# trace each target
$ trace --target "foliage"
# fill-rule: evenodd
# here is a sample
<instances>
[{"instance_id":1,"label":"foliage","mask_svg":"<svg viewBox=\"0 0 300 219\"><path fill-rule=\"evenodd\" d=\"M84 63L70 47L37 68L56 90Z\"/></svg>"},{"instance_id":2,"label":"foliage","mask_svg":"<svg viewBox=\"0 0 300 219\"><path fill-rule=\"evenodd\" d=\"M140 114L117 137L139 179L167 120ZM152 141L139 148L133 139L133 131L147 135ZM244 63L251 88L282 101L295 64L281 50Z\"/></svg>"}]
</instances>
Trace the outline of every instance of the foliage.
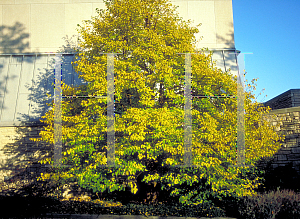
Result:
<instances>
[{"instance_id":1,"label":"foliage","mask_svg":"<svg viewBox=\"0 0 300 219\"><path fill-rule=\"evenodd\" d=\"M171 205L167 205L160 203L154 205L132 204L118 208L114 208L111 210L115 213L113 214L124 215L143 215L148 217L149 216L160 216L165 217L169 216L188 217L196 217L207 216L212 217L221 216L225 216L225 214L224 210L214 206L212 206L207 203L203 205L199 206L183 206L179 204Z\"/></svg>"},{"instance_id":2,"label":"foliage","mask_svg":"<svg viewBox=\"0 0 300 219\"><path fill-rule=\"evenodd\" d=\"M226 213L226 217L239 218L241 216L238 210L237 206L240 206L243 201L245 197L237 197L233 195L232 196L228 196L220 195L222 197L211 197L210 201L211 200L214 206L224 210Z\"/></svg>"},{"instance_id":3,"label":"foliage","mask_svg":"<svg viewBox=\"0 0 300 219\"><path fill-rule=\"evenodd\" d=\"M197 28L190 27L190 21L186 22L179 18L174 9L166 0L151 0L147 1L133 0L115 0L106 2L107 10L98 10L99 15L88 22L79 31L82 38L79 53L74 64L75 69L88 84L76 88L63 84L63 95L93 95L106 96L107 84L107 56L99 53L123 52L114 59L116 112L115 121L116 138L115 143L116 166L111 168L100 166L106 164L107 138L106 99L67 99L62 102L62 119L63 163L71 167L53 168L53 172L40 175L39 180L50 180L61 187L64 183L77 181L81 187L91 189L94 193L121 191L128 189L134 194L138 194L142 183L145 182L151 188L159 188L163 191L168 191L171 197L178 200L185 205L202 205L209 202L209 196L219 197L231 194L239 197L246 195L255 194L255 190L262 182L258 175L259 171L255 168L243 167L229 167L236 162L236 132L237 116L235 98L203 99L193 100L192 118L193 128L193 164L198 167L178 168L174 165L183 165L184 143L184 56L176 53L192 53L192 96L213 95L230 95L237 96L237 84L230 71L223 72L210 62L212 53L205 55L204 50L196 49L194 33L200 32ZM262 122L262 115L271 109L260 107L258 103L250 101L254 98L251 92L245 92L245 159L247 165L254 165L259 159L272 156L279 148L281 139L267 121ZM47 127L40 134L42 138L35 141L42 140L50 143L54 143L53 108L43 117ZM53 164L53 151L49 157L39 161L42 163ZM144 202L156 201L153 195L152 198L143 197ZM144 173L142 180L138 177ZM209 193L204 190L209 187Z\"/></svg>"},{"instance_id":4,"label":"foliage","mask_svg":"<svg viewBox=\"0 0 300 219\"><path fill-rule=\"evenodd\" d=\"M290 190L285 190L279 191L279 190L275 192L273 191L268 193L264 193L260 195L250 196L245 198L239 207L239 211L242 218L248 219L253 218L270 219L275 217L280 212L283 205L283 203L287 204L287 200L291 203L299 203L300 199L300 198L299 194L294 192ZM292 211L293 208L289 208L289 211ZM286 216L285 214L285 218L291 218Z\"/></svg>"},{"instance_id":5,"label":"foliage","mask_svg":"<svg viewBox=\"0 0 300 219\"><path fill-rule=\"evenodd\" d=\"M44 217L47 215L51 214L55 217L56 214L83 214L128 215L160 216L188 216L192 217L203 216L208 216L212 217L219 216L225 216L223 210L219 208L206 205L205 204L203 209L202 206L195 207L187 206L184 207L178 204L170 206L161 204L157 205L143 205L131 204L124 206L108 205L102 201L100 203L73 201L60 201L57 199L49 197L48 198L42 197L28 197L16 196L10 197L0 196L0 203L2 207L1 218L31 218ZM10 207L8 207L14 205L18 206L19 211L12 211Z\"/></svg>"},{"instance_id":6,"label":"foliage","mask_svg":"<svg viewBox=\"0 0 300 219\"><path fill-rule=\"evenodd\" d=\"M282 202L282 203L280 211L276 216L276 218L281 219L289 218L290 219L295 219L300 218L300 203L299 201L291 200L287 198L284 198Z\"/></svg>"}]
</instances>

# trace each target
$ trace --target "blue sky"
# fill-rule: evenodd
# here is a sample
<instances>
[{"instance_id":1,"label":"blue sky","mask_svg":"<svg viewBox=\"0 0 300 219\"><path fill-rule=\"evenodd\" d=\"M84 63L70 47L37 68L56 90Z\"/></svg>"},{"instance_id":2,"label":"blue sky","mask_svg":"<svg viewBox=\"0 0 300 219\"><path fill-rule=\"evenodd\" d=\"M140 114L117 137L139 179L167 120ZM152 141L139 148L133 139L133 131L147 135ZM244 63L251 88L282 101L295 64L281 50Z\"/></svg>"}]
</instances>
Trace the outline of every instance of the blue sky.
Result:
<instances>
[{"instance_id":1,"label":"blue sky","mask_svg":"<svg viewBox=\"0 0 300 219\"><path fill-rule=\"evenodd\" d=\"M235 47L242 52L251 52L254 54L245 55L245 69L247 73L245 77L251 85L252 78L260 78L255 82L257 86L253 93L257 98L257 102L264 102L273 98L290 89L300 89L300 69L298 69L300 52L300 0L291 0L287 1L281 0L232 0L233 8L234 29ZM260 91L263 94L259 95ZM265 88L264 92L261 91Z\"/></svg>"}]
</instances>

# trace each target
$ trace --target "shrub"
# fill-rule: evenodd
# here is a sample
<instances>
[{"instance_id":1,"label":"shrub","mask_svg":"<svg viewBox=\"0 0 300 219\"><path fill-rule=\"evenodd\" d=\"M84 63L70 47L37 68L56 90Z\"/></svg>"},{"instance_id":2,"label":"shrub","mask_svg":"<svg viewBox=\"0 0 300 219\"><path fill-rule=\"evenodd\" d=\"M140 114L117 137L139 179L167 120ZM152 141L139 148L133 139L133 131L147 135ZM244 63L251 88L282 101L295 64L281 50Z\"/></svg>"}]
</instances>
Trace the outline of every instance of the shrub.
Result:
<instances>
[{"instance_id":1,"label":"shrub","mask_svg":"<svg viewBox=\"0 0 300 219\"><path fill-rule=\"evenodd\" d=\"M226 216L224 210L218 207L211 205L207 204L199 205L184 206L180 204L168 205L162 203L153 205L137 204L132 204L132 203L125 206L111 208L111 212L114 214L123 215L133 215L156 216L160 216L164 217L168 216L187 217L199 217L203 216L208 217L215 217Z\"/></svg>"},{"instance_id":2,"label":"shrub","mask_svg":"<svg viewBox=\"0 0 300 219\"><path fill-rule=\"evenodd\" d=\"M294 201L284 198L282 202L281 208L280 212L276 215L276 219L283 219L287 218L292 219L296 219L300 218L300 205L299 201Z\"/></svg>"},{"instance_id":3,"label":"shrub","mask_svg":"<svg viewBox=\"0 0 300 219\"><path fill-rule=\"evenodd\" d=\"M240 198L233 195L231 196L226 196L222 195L219 197L213 197L211 200L213 201L214 205L219 207L225 211L227 217L239 218L240 216L237 206L240 206L243 200L243 198Z\"/></svg>"},{"instance_id":4,"label":"shrub","mask_svg":"<svg viewBox=\"0 0 300 219\"><path fill-rule=\"evenodd\" d=\"M290 203L295 203L293 202L299 203L300 201L300 196L293 191L289 190L283 190L281 191L275 191L277 192L272 191L268 193L259 194L254 196L245 197L239 206L238 210L241 218L250 219L250 218L263 219L274 218L281 210L282 204L285 199L287 204L289 200ZM287 209L287 211L292 211L292 209ZM285 216L285 218L289 218L287 217Z\"/></svg>"}]
</instances>

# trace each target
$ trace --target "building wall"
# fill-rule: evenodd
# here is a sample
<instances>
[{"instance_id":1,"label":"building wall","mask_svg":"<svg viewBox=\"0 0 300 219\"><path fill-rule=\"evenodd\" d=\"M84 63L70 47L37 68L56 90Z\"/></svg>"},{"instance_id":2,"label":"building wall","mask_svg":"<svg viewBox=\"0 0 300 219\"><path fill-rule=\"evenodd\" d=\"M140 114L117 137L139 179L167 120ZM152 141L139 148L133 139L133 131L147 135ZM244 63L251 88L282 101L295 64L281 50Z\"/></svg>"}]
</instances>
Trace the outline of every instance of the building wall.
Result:
<instances>
[{"instance_id":1,"label":"building wall","mask_svg":"<svg viewBox=\"0 0 300 219\"><path fill-rule=\"evenodd\" d=\"M105 5L102 0L0 0L0 41L0 126L13 124L17 124L21 121L38 121L48 108L46 104L50 102L45 93L53 94L54 87L52 83L54 77L53 62L54 54L63 51L68 53L69 46L77 46L77 24L83 25L82 20L90 20L92 16L96 16L96 8L105 9ZM204 38L198 43L198 48L207 47L215 52L211 61L216 61L216 66L224 71L231 69L232 76L238 76L236 51L234 41L232 0L171 0L170 2L176 6L179 14L185 20L191 19L196 24L202 23L199 29L200 33L196 34L196 39ZM71 59L67 58L64 62L62 77L63 81L69 85L75 85L84 84L83 80L77 83L78 76L71 65ZM75 38L70 37L75 34Z\"/></svg>"},{"instance_id":2,"label":"building wall","mask_svg":"<svg viewBox=\"0 0 300 219\"><path fill-rule=\"evenodd\" d=\"M83 25L82 20L91 20L91 16L97 16L96 8L105 9L106 7L102 0L0 0L0 25L4 30L0 33L4 37L0 45L0 53L28 53L57 52L65 42L63 37L70 37L73 35L79 36L76 30L78 24ZM206 47L213 49L235 49L233 23L232 0L170 0L173 5L179 6L178 11L179 15L185 20L191 19L193 22L193 27L202 22L199 32L196 36L197 40L203 35L203 39L198 43L199 48Z\"/></svg>"},{"instance_id":3,"label":"building wall","mask_svg":"<svg viewBox=\"0 0 300 219\"><path fill-rule=\"evenodd\" d=\"M27 122L39 122L39 119L48 111L49 107L47 104L51 103L52 99L48 98L47 93L53 98L54 94L54 88L53 84L54 80L54 54L13 55L0 55L0 81L2 86L0 86L0 126L8 126L19 125L20 121ZM79 78L70 62L74 60L74 55L70 54L64 54L62 60L62 80L67 84L77 86L81 84L85 84L84 80Z\"/></svg>"}]
</instances>

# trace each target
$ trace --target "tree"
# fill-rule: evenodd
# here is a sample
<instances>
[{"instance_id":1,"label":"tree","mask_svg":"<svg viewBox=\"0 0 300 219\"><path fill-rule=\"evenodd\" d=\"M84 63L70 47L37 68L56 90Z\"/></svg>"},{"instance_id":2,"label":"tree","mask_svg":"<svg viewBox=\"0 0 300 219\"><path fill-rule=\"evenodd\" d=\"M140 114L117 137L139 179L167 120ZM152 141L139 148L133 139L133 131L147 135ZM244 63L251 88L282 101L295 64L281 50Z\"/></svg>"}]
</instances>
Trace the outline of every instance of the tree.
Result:
<instances>
[{"instance_id":1,"label":"tree","mask_svg":"<svg viewBox=\"0 0 300 219\"><path fill-rule=\"evenodd\" d=\"M217 196L233 194L239 197L252 194L262 181L256 168L242 167L230 167L236 162L236 100L232 98L193 100L193 164L199 167L181 168L173 167L183 163L184 84L184 56L177 53L192 53L192 87L194 96L207 95L223 95L221 88L228 95L237 95L236 76L233 80L230 71L223 72L210 63L211 53L206 55L195 46L196 41L194 35L200 30L190 26L190 22L183 21L176 13L174 7L165 0L115 0L106 2L107 10L97 10L99 16L95 17L78 31L82 38L78 58L73 64L76 70L84 80L91 83L77 88L63 85L63 95L95 95L106 96L107 83L106 79L107 57L99 53L123 52L114 58L116 112L116 124L115 161L118 166L113 168L103 168L107 161L106 154L107 149L106 138L106 99L72 99L64 100L62 109L63 131L63 163L72 166L53 169L52 173L43 175L38 179L43 180L50 179L60 184L75 181L82 187L91 189L95 192L125 191L128 187L133 194L138 194L143 181L150 188L158 188L163 191L168 191L171 197L185 204L199 204L205 202L212 193ZM245 119L246 164L254 165L259 159L270 157L279 149L281 138L266 121L261 124L261 114L268 112L269 108L261 108L257 110L258 103L252 103L253 96L250 92L246 92L245 107L246 112ZM53 108L45 116L44 122L48 125L41 134L42 140L53 143ZM53 157L42 159L41 163L53 163ZM155 201L155 197L148 199L144 196L140 198L145 202ZM210 187L209 193L205 190Z\"/></svg>"}]
</instances>

